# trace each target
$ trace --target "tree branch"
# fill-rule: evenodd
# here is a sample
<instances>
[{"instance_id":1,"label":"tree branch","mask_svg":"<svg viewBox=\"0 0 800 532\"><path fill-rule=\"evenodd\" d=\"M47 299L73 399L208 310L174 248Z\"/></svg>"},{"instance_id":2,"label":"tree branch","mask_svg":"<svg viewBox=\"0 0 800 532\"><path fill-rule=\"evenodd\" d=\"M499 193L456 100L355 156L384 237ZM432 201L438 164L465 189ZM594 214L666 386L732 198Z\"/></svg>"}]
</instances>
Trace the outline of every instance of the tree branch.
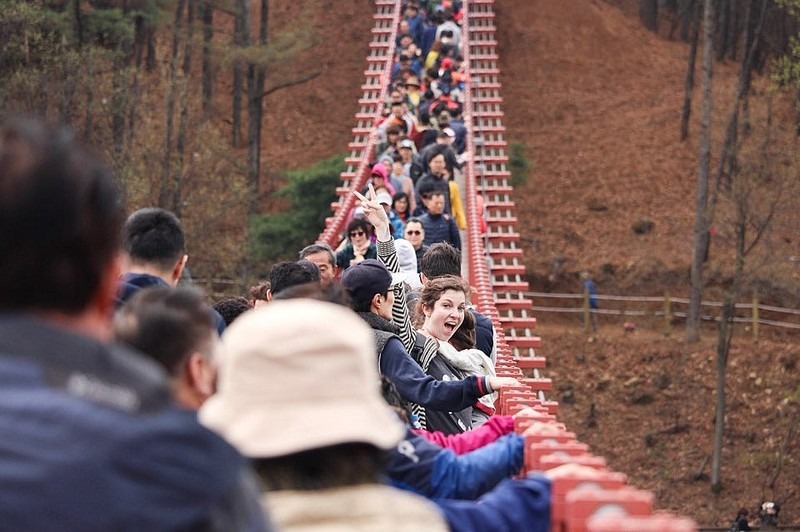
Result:
<instances>
[{"instance_id":1,"label":"tree branch","mask_svg":"<svg viewBox=\"0 0 800 532\"><path fill-rule=\"evenodd\" d=\"M282 83L277 84L263 92L261 96L262 98L280 90L302 84L306 82L310 81L321 75L322 71L320 70Z\"/></svg>"}]
</instances>

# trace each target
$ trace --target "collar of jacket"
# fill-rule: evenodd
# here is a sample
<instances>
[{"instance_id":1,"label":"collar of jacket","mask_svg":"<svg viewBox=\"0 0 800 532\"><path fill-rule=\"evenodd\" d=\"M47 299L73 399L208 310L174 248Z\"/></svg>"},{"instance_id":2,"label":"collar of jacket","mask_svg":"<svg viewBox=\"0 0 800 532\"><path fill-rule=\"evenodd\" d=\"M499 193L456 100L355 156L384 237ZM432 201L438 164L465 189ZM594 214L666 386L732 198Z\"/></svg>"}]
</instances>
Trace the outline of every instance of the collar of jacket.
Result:
<instances>
[{"instance_id":1,"label":"collar of jacket","mask_svg":"<svg viewBox=\"0 0 800 532\"><path fill-rule=\"evenodd\" d=\"M357 313L371 328L389 332L396 334L400 334L400 328L393 323L378 315L371 312L359 312Z\"/></svg>"}]
</instances>

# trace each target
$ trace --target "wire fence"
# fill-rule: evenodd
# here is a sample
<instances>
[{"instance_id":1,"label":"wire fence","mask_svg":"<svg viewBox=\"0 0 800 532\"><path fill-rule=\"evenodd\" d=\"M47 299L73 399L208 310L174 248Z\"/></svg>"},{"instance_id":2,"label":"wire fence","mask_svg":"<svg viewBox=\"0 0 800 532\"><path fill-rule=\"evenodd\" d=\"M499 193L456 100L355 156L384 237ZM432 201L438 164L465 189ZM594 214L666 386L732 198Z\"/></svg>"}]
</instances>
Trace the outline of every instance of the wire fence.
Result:
<instances>
[{"instance_id":1,"label":"wire fence","mask_svg":"<svg viewBox=\"0 0 800 532\"><path fill-rule=\"evenodd\" d=\"M589 309L589 294L527 292L523 294L534 302L533 313L551 313L574 314L584 323L588 324L588 317L591 312L597 317L604 317L604 321L617 318L624 323L631 323L636 320L635 326L662 327L667 335L675 323L686 318L689 302L688 298L671 296L668 292L660 296L635 296L601 295L594 296L598 301L598 309ZM752 332L754 340L758 340L759 329L761 325L790 330L800 330L800 310L766 305L754 297L751 302L735 302L733 322L747 324ZM723 303L714 301L701 301L701 320L719 322Z\"/></svg>"}]
</instances>

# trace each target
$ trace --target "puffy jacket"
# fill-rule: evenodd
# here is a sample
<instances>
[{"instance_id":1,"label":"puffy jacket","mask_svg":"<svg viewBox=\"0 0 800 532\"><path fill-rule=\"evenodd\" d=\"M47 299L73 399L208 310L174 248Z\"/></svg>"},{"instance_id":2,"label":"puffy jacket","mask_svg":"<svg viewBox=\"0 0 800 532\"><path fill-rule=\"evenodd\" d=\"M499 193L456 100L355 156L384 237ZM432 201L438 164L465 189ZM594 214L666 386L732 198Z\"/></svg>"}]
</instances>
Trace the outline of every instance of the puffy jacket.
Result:
<instances>
[{"instance_id":1,"label":"puffy jacket","mask_svg":"<svg viewBox=\"0 0 800 532\"><path fill-rule=\"evenodd\" d=\"M415 434L409 428L405 437L390 454L387 465L387 473L393 485L433 498L474 499L486 493L503 480L518 472L522 466L524 441L520 435L509 434L479 449L457 456L453 451L441 447Z\"/></svg>"}]
</instances>

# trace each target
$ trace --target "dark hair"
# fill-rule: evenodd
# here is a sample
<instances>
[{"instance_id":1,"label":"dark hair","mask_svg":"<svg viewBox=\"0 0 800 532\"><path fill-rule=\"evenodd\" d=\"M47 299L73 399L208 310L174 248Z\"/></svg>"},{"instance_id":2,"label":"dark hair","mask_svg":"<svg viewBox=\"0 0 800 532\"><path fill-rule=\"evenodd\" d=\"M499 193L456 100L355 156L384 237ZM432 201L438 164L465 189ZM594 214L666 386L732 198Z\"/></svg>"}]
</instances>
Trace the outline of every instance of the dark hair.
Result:
<instances>
[{"instance_id":1,"label":"dark hair","mask_svg":"<svg viewBox=\"0 0 800 532\"><path fill-rule=\"evenodd\" d=\"M403 400L392 381L384 375L381 375L381 391L383 399L387 402L406 424L411 424L412 414L408 406Z\"/></svg>"},{"instance_id":2,"label":"dark hair","mask_svg":"<svg viewBox=\"0 0 800 532\"><path fill-rule=\"evenodd\" d=\"M363 218L353 218L348 224L346 230L346 236L348 239L351 232L357 229L362 229L367 236L371 235L371 225L368 221Z\"/></svg>"},{"instance_id":3,"label":"dark hair","mask_svg":"<svg viewBox=\"0 0 800 532\"><path fill-rule=\"evenodd\" d=\"M426 161L429 165L431 160L437 156L442 155L446 162L447 157L446 157L445 153L448 148L448 145L434 145L430 150L430 151L427 155ZM437 138L450 138L444 131L439 131L437 134Z\"/></svg>"},{"instance_id":4,"label":"dark hair","mask_svg":"<svg viewBox=\"0 0 800 532\"><path fill-rule=\"evenodd\" d=\"M117 340L124 343L156 360L173 376L178 375L187 358L194 352L198 351L208 356L211 348L208 344L216 333L215 321L209 307L204 301L202 293L196 289L187 287L172 288L162 287L154 287L138 291L117 313L114 322L114 327Z\"/></svg>"},{"instance_id":5,"label":"dark hair","mask_svg":"<svg viewBox=\"0 0 800 532\"><path fill-rule=\"evenodd\" d=\"M238 317L245 312L253 308L253 306L247 298L240 296L234 296L230 297L224 298L215 303L213 307L222 317L227 327Z\"/></svg>"},{"instance_id":6,"label":"dark hair","mask_svg":"<svg viewBox=\"0 0 800 532\"><path fill-rule=\"evenodd\" d=\"M327 489L335 487L379 483L382 475L385 453L380 449L367 443L347 443L309 450L273 458L255 458L253 465L266 491L290 490L311 491Z\"/></svg>"},{"instance_id":7,"label":"dark hair","mask_svg":"<svg viewBox=\"0 0 800 532\"><path fill-rule=\"evenodd\" d=\"M249 288L249 292L250 298L254 303L257 300L265 301L269 300L266 298L271 286L269 281L263 281Z\"/></svg>"},{"instance_id":8,"label":"dark hair","mask_svg":"<svg viewBox=\"0 0 800 532\"><path fill-rule=\"evenodd\" d=\"M177 217L171 212L161 208L152 207L138 210L131 215L125 223L123 230L123 247L134 262L153 264L163 269L171 269L185 252L185 238L183 229Z\"/></svg>"},{"instance_id":9,"label":"dark hair","mask_svg":"<svg viewBox=\"0 0 800 532\"><path fill-rule=\"evenodd\" d=\"M355 312L362 312L366 313L371 312L371 308L372 300L376 294L372 294L370 295L365 293L360 296L356 295L349 291L346 291L350 300L350 308ZM381 294L384 298L388 296L388 292L393 289L390 286L385 292Z\"/></svg>"},{"instance_id":10,"label":"dark hair","mask_svg":"<svg viewBox=\"0 0 800 532\"><path fill-rule=\"evenodd\" d=\"M319 283L320 279L319 269L315 264L307 260L303 259L295 262L286 261L275 264L271 269L269 275L269 279L273 296L290 287L297 285L309 283Z\"/></svg>"},{"instance_id":11,"label":"dark hair","mask_svg":"<svg viewBox=\"0 0 800 532\"><path fill-rule=\"evenodd\" d=\"M304 259L308 256L315 253L324 252L328 254L329 261L332 267L336 267L336 257L334 252L328 244L324 243L316 243L307 246L299 252L299 259Z\"/></svg>"},{"instance_id":12,"label":"dark hair","mask_svg":"<svg viewBox=\"0 0 800 532\"><path fill-rule=\"evenodd\" d=\"M449 244L444 242L440 242L431 245L421 258L419 264L419 271L424 274L429 280L446 275L461 276L461 254L456 248Z\"/></svg>"},{"instance_id":13,"label":"dark hair","mask_svg":"<svg viewBox=\"0 0 800 532\"><path fill-rule=\"evenodd\" d=\"M124 214L120 196L110 170L95 153L79 142L69 128L50 128L37 119L20 118L6 122L0 129L0 262L0 310L49 309L74 314L86 309L100 286L101 281L119 251L119 236Z\"/></svg>"},{"instance_id":14,"label":"dark hair","mask_svg":"<svg viewBox=\"0 0 800 532\"><path fill-rule=\"evenodd\" d=\"M451 338L450 337L449 343L458 350L472 349L476 347L476 321L474 316L471 311L467 310L464 315L464 319L461 324L456 330Z\"/></svg>"},{"instance_id":15,"label":"dark hair","mask_svg":"<svg viewBox=\"0 0 800 532\"><path fill-rule=\"evenodd\" d=\"M409 197L407 193L402 191L400 192L395 193L392 199L392 210L394 210L397 212L395 208L395 203L400 200L402 199L406 199L407 203L406 212L408 212L409 206L409 202L408 204Z\"/></svg>"}]
</instances>

